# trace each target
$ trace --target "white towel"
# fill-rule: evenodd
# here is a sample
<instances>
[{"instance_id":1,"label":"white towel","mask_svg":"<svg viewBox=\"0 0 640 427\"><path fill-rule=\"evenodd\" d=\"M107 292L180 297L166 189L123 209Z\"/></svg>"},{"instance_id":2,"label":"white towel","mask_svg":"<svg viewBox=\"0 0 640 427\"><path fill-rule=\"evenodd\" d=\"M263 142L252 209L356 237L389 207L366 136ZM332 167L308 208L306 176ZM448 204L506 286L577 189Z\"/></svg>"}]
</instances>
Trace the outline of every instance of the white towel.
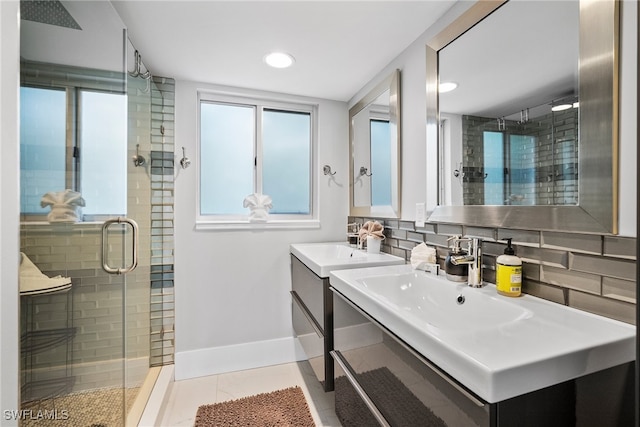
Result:
<instances>
[{"instance_id":1,"label":"white towel","mask_svg":"<svg viewBox=\"0 0 640 427\"><path fill-rule=\"evenodd\" d=\"M81 206L85 206L85 202L79 193L69 189L58 192L49 192L44 195L41 200L41 207L51 206L51 210L47 216L48 222L76 222L78 219L77 207Z\"/></svg>"},{"instance_id":2,"label":"white towel","mask_svg":"<svg viewBox=\"0 0 640 427\"><path fill-rule=\"evenodd\" d=\"M72 284L70 277L56 276L51 278L42 273L38 267L23 253L21 253L21 261L19 269L19 286L21 295L34 295L64 290L70 288Z\"/></svg>"},{"instance_id":3,"label":"white towel","mask_svg":"<svg viewBox=\"0 0 640 427\"><path fill-rule=\"evenodd\" d=\"M243 206L250 209L249 218L249 222L266 222L268 218L268 212L272 207L272 200L270 196L258 193L253 194L249 195L244 199Z\"/></svg>"},{"instance_id":4,"label":"white towel","mask_svg":"<svg viewBox=\"0 0 640 427\"><path fill-rule=\"evenodd\" d=\"M427 268L427 264L436 264L437 260L436 249L432 247L427 246L425 243L421 243L412 249L410 260L413 269L417 269L424 270Z\"/></svg>"}]
</instances>

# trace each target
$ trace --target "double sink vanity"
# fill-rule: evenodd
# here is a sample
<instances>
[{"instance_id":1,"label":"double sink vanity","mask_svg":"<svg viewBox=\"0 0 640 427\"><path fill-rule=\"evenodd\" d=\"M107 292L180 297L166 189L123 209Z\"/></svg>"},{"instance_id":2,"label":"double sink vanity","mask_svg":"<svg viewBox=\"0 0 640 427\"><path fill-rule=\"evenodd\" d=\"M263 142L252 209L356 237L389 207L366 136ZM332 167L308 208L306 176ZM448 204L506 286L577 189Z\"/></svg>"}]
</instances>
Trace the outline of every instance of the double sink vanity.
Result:
<instances>
[{"instance_id":1,"label":"double sink vanity","mask_svg":"<svg viewBox=\"0 0 640 427\"><path fill-rule=\"evenodd\" d=\"M443 274L415 270L402 259L386 254L369 254L343 243L291 244L293 329L325 391L334 391L336 413L344 426L625 426L634 425L636 327L529 295L513 298L499 296L491 283L476 288L447 280ZM430 210L429 223L498 230L518 230L612 236L618 234L618 104L620 3L612 0L569 2L515 2L498 0L474 2L426 44L426 181L426 204L417 203L416 211ZM349 109L350 154L350 217L402 219L401 150L400 72L396 70ZM383 175L370 161L375 157L369 122L382 119L389 124L390 169L382 189L370 177ZM457 91L446 94L439 89L444 82L458 82ZM562 33L547 32L551 41L541 39L540 22ZM520 49L528 27L535 41ZM552 109L561 103L571 108L560 116ZM523 56L489 54L489 47ZM493 158L515 161L497 165L482 159ZM542 128L541 124L559 121L563 127ZM563 62L546 56L562 51ZM521 79L546 74L548 79ZM504 43L513 41L517 45L509 50ZM555 157L547 153L574 153Z\"/></svg>"},{"instance_id":2,"label":"double sink vanity","mask_svg":"<svg viewBox=\"0 0 640 427\"><path fill-rule=\"evenodd\" d=\"M477 289L449 281L442 275L415 270L402 259L388 254L370 254L343 243L291 244L292 292L292 313L295 333L325 391L335 390L336 413L344 426L401 425L455 426L626 425L633 420L633 362L635 358L635 326L581 311L528 295L512 298L499 296L491 283Z\"/></svg>"}]
</instances>

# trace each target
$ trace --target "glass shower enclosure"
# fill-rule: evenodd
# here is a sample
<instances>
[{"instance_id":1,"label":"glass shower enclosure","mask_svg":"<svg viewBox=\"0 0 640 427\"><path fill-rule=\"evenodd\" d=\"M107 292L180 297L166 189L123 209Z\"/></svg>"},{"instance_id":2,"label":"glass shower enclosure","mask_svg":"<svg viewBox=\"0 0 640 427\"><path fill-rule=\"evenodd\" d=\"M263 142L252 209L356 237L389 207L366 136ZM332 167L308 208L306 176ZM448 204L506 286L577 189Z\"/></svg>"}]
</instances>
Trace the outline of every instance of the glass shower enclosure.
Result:
<instances>
[{"instance_id":1,"label":"glass shower enclosure","mask_svg":"<svg viewBox=\"0 0 640 427\"><path fill-rule=\"evenodd\" d=\"M146 402L142 385L154 382L150 374L150 231L151 215L149 166L146 157L150 151L152 78L141 72L139 56L129 41L123 24L109 1L67 2L21 2L21 110L20 145L21 167L20 293L21 315L21 408L43 416L23 420L22 425L50 424L57 421L66 425L136 425Z\"/></svg>"}]
</instances>

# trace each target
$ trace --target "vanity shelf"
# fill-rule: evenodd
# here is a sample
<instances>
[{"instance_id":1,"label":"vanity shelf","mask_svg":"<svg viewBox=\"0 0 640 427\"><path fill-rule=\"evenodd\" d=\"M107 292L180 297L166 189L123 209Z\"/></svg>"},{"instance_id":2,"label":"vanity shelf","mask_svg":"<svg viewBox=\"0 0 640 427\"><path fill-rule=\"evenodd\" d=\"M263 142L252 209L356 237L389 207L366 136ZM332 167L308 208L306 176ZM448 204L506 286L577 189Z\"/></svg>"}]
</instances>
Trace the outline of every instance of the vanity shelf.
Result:
<instances>
[{"instance_id":1,"label":"vanity shelf","mask_svg":"<svg viewBox=\"0 0 640 427\"><path fill-rule=\"evenodd\" d=\"M73 326L73 299L72 286L63 290L21 296L21 340L20 344L21 360L21 397L22 403L37 402L57 397L71 392L76 379L72 374L72 362L73 340L78 330ZM42 324L53 326L46 329L40 329ZM45 312L51 317L39 318Z\"/></svg>"},{"instance_id":2,"label":"vanity shelf","mask_svg":"<svg viewBox=\"0 0 640 427\"><path fill-rule=\"evenodd\" d=\"M43 352L63 344L69 343L74 337L77 329L69 326L68 328L64 328L48 330L30 331L23 334L21 338L21 352L24 356L28 354L33 355Z\"/></svg>"}]
</instances>

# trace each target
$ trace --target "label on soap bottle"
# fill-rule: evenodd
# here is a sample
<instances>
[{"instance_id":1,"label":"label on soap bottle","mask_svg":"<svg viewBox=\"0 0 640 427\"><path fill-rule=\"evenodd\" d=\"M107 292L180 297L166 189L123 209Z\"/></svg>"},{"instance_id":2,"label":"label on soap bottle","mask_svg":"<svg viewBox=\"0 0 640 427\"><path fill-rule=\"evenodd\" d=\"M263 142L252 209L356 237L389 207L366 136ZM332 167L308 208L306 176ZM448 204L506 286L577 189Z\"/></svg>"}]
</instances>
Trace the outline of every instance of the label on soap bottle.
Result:
<instances>
[{"instance_id":1,"label":"label on soap bottle","mask_svg":"<svg viewBox=\"0 0 640 427\"><path fill-rule=\"evenodd\" d=\"M519 296L521 292L522 276L522 266L510 266L498 264L496 274L496 287L498 292L504 295L513 296Z\"/></svg>"}]
</instances>

